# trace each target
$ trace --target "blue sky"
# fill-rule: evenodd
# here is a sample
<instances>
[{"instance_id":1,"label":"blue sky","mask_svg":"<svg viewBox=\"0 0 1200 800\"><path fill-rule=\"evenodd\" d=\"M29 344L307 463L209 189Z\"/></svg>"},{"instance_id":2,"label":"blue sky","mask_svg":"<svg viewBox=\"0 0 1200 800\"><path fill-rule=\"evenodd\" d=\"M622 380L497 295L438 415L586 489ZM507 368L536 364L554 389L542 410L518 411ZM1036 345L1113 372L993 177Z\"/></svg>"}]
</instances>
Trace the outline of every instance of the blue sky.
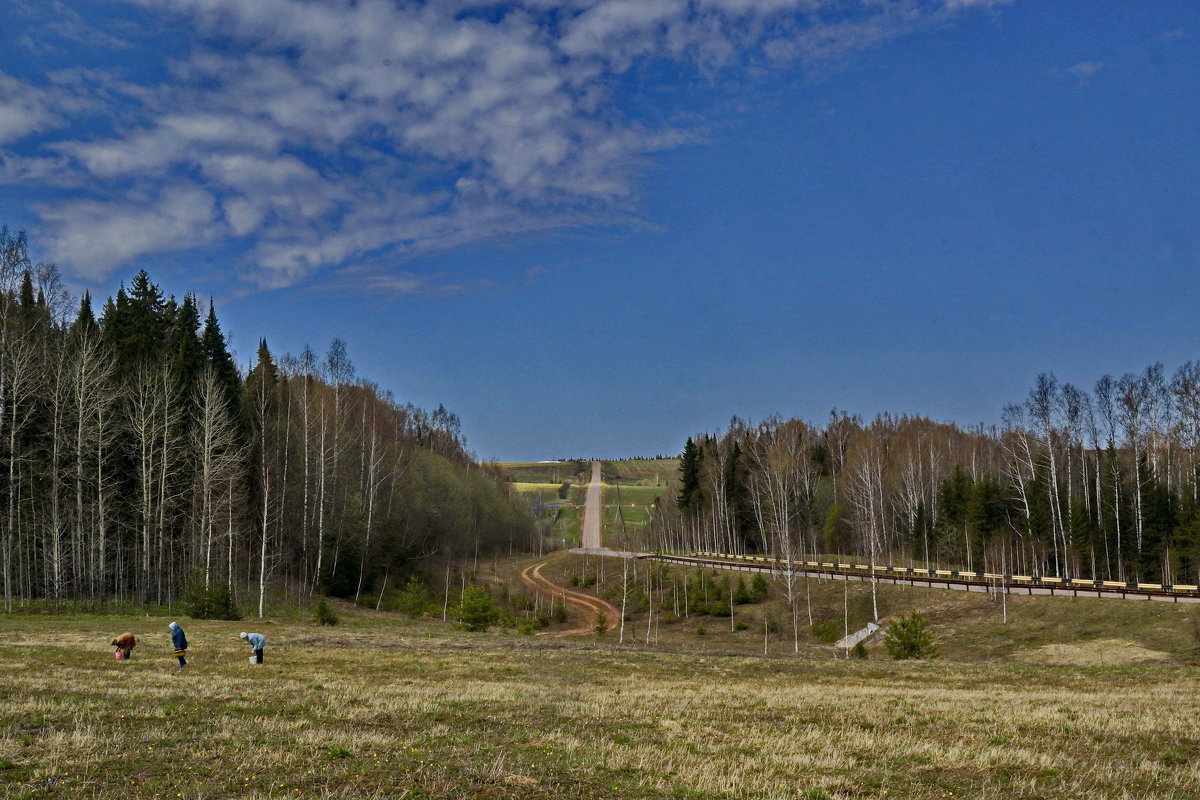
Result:
<instances>
[{"instance_id":1,"label":"blue sky","mask_svg":"<svg viewBox=\"0 0 1200 800\"><path fill-rule=\"evenodd\" d=\"M1197 358L1200 65L1200 7L1184 2L726 0L320 1L161 0L15 3L12 23L0 31L0 221L29 230L37 258L58 262L74 288L105 292L143 266L169 291L210 294L241 358L249 358L260 335L279 353L345 338L360 373L416 404L456 410L478 455L506 460L677 452L688 434L774 413L823 420L834 406L857 414L918 413L966 424L997 422L1002 405L1022 398L1041 370L1088 387L1100 375Z\"/></svg>"}]
</instances>

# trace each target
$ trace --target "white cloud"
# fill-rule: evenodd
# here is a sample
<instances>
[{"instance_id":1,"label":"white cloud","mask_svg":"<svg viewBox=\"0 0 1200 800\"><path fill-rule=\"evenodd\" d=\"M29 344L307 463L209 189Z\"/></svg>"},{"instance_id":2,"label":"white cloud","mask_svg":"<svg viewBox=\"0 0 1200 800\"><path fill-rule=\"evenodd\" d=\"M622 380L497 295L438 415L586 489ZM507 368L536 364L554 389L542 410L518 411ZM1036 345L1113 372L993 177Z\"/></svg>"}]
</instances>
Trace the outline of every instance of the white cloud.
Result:
<instances>
[{"instance_id":1,"label":"white cloud","mask_svg":"<svg viewBox=\"0 0 1200 800\"><path fill-rule=\"evenodd\" d=\"M147 254L187 249L212 241L222 233L212 195L197 187L173 186L152 197L121 203L111 201L79 200L56 205L45 205L38 208L41 217L49 224L54 235L51 256L57 260L70 262L82 277L96 279L104 277L111 268Z\"/></svg>"},{"instance_id":2,"label":"white cloud","mask_svg":"<svg viewBox=\"0 0 1200 800\"><path fill-rule=\"evenodd\" d=\"M1075 64L1068 68L1068 71L1079 80L1084 82L1088 81L1096 75L1104 66L1103 62L1095 61L1083 61Z\"/></svg>"},{"instance_id":3,"label":"white cloud","mask_svg":"<svg viewBox=\"0 0 1200 800\"><path fill-rule=\"evenodd\" d=\"M511 233L626 218L636 202L640 159L691 137L687 129L649 128L623 117L613 95L615 79L649 58L687 61L707 70L733 69L745 59L829 61L970 5L993 5L982 0L912 0L847 6L838 0L526 0L506 4L474 0L252 0L127 0L194 31L199 44L171 64L171 78L157 84L104 83L110 133L98 137L72 132L42 145L40 156L5 154L0 180L90 185L93 197L40 208L55 237L53 252L80 272L97 276L136 257L230 237L247 237L247 279L261 286L284 286L369 256L400 255ZM11 115L9 138L44 129L53 120L45 103Z\"/></svg>"},{"instance_id":4,"label":"white cloud","mask_svg":"<svg viewBox=\"0 0 1200 800\"><path fill-rule=\"evenodd\" d=\"M0 145L8 144L50 127L57 122L57 116L52 110L53 101L50 92L36 87L0 72Z\"/></svg>"}]
</instances>

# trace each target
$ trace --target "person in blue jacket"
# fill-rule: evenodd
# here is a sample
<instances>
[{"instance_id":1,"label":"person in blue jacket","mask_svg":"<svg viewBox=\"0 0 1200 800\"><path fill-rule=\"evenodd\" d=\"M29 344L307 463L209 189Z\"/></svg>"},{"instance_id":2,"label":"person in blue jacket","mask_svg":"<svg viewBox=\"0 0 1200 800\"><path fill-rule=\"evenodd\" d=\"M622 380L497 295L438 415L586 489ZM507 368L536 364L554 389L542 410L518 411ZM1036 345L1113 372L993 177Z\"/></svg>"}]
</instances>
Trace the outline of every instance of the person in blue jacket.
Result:
<instances>
[{"instance_id":1,"label":"person in blue jacket","mask_svg":"<svg viewBox=\"0 0 1200 800\"><path fill-rule=\"evenodd\" d=\"M263 653L265 646L265 638L262 634L242 632L240 638L247 641L253 651L257 664L263 664Z\"/></svg>"},{"instance_id":2,"label":"person in blue jacket","mask_svg":"<svg viewBox=\"0 0 1200 800\"><path fill-rule=\"evenodd\" d=\"M185 656L188 646L187 640L184 632L177 622L172 621L169 625L171 632L172 643L174 648L174 653L178 660L178 668L181 669L185 667L187 662Z\"/></svg>"}]
</instances>

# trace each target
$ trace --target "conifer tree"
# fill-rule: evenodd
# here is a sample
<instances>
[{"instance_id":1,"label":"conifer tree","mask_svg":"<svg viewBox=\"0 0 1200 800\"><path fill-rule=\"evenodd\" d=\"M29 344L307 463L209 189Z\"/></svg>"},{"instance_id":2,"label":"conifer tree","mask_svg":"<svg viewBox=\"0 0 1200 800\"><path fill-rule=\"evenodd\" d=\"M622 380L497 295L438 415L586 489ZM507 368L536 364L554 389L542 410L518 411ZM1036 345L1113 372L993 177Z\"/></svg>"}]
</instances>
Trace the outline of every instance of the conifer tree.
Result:
<instances>
[{"instance_id":1,"label":"conifer tree","mask_svg":"<svg viewBox=\"0 0 1200 800\"><path fill-rule=\"evenodd\" d=\"M700 476L699 472L700 460L699 450L690 436L686 441L680 463L681 484L677 501L677 505L680 511L686 513L695 509L698 504L700 489Z\"/></svg>"},{"instance_id":2,"label":"conifer tree","mask_svg":"<svg viewBox=\"0 0 1200 800\"><path fill-rule=\"evenodd\" d=\"M200 324L198 305L195 295L189 293L185 295L177 311L172 328L171 349L173 356L173 371L180 397L189 399L193 397L205 364L205 352L199 336Z\"/></svg>"},{"instance_id":3,"label":"conifer tree","mask_svg":"<svg viewBox=\"0 0 1200 800\"><path fill-rule=\"evenodd\" d=\"M210 299L208 315L205 320L201 340L202 350L206 363L211 366L216 378L224 390L226 403L230 413L235 419L240 417L241 401L241 381L237 367L228 349L226 340L221 330L215 311L215 307Z\"/></svg>"},{"instance_id":4,"label":"conifer tree","mask_svg":"<svg viewBox=\"0 0 1200 800\"><path fill-rule=\"evenodd\" d=\"M77 338L81 335L95 336L99 334L99 326L93 313L89 291L85 290L81 298L80 305L76 319L72 326L72 332Z\"/></svg>"}]
</instances>

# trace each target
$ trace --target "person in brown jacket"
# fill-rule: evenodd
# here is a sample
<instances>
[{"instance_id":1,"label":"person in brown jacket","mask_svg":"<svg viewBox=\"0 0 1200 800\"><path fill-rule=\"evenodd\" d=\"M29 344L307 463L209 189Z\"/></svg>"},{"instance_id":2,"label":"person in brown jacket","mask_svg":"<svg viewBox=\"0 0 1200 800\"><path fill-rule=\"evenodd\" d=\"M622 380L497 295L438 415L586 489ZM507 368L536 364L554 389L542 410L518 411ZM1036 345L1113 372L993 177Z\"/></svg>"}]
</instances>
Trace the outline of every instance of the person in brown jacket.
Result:
<instances>
[{"instance_id":1,"label":"person in brown jacket","mask_svg":"<svg viewBox=\"0 0 1200 800\"><path fill-rule=\"evenodd\" d=\"M133 648L136 646L136 638L131 632L124 632L109 643L116 648L116 651L121 659L130 659Z\"/></svg>"}]
</instances>

